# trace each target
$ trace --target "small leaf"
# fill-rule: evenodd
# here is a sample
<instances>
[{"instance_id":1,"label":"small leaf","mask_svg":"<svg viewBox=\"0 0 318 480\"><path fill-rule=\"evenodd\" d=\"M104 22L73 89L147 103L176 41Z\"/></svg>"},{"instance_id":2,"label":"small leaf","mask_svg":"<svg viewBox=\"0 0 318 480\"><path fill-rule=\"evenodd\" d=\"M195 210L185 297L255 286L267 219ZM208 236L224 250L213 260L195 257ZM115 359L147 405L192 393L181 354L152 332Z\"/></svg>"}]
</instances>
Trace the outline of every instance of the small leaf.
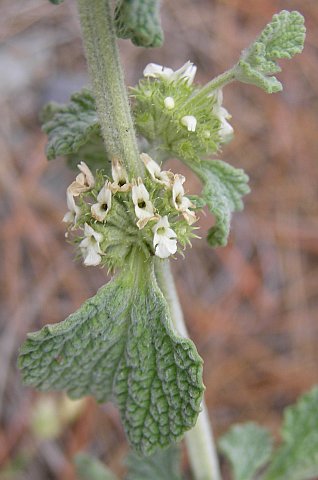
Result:
<instances>
[{"instance_id":1,"label":"small leaf","mask_svg":"<svg viewBox=\"0 0 318 480\"><path fill-rule=\"evenodd\" d=\"M21 349L19 364L25 384L44 390L66 390L72 399L87 395L94 395L100 403L112 399L117 401L127 435L133 447L142 454L149 454L159 447L164 447L180 439L186 431L194 426L199 412L204 388L202 381L202 362L191 340L178 337L172 329L168 306L156 282L153 269L142 261L138 269L129 268L99 290L95 296L85 302L79 310L59 324L45 326L42 330L30 334Z\"/></svg>"},{"instance_id":2,"label":"small leaf","mask_svg":"<svg viewBox=\"0 0 318 480\"><path fill-rule=\"evenodd\" d=\"M118 38L130 38L133 43L138 46L149 47L160 47L163 42L163 32L160 24L159 9L159 0L120 0L115 10L115 22Z\"/></svg>"},{"instance_id":3,"label":"small leaf","mask_svg":"<svg viewBox=\"0 0 318 480\"><path fill-rule=\"evenodd\" d=\"M100 128L96 110L94 97L88 89L84 89L72 95L70 101L67 105L61 105L54 103L50 103L44 107L41 118L44 123L42 129L48 136L48 143L46 149L47 158L50 160L63 155L77 154L82 147L96 139L100 134Z\"/></svg>"},{"instance_id":4,"label":"small leaf","mask_svg":"<svg viewBox=\"0 0 318 480\"><path fill-rule=\"evenodd\" d=\"M59 5L59 4L63 3L64 0L49 0L50 2L51 3L55 5Z\"/></svg>"},{"instance_id":5,"label":"small leaf","mask_svg":"<svg viewBox=\"0 0 318 480\"><path fill-rule=\"evenodd\" d=\"M129 472L126 480L181 480L180 457L180 451L178 447L173 445L167 449L158 451L148 457L141 457L136 454L132 453L128 456L126 462Z\"/></svg>"},{"instance_id":6,"label":"small leaf","mask_svg":"<svg viewBox=\"0 0 318 480\"><path fill-rule=\"evenodd\" d=\"M304 43L306 30L304 24L304 18L299 12L295 11L290 12L284 10L274 15L271 22L267 25L261 34L257 39L248 49L244 50L238 63L234 68L234 73L236 79L245 83L253 84L263 89L268 93L273 93L282 90L282 84L273 76L269 76L281 71L279 65L274 61L281 58L292 58L296 53L301 53Z\"/></svg>"},{"instance_id":7,"label":"small leaf","mask_svg":"<svg viewBox=\"0 0 318 480\"><path fill-rule=\"evenodd\" d=\"M202 181L204 186L202 193L202 197L206 202L210 211L214 214L216 221L215 225L209 230L208 237L208 241L211 246L225 246L228 239L230 228L231 215L233 211L240 211L243 207L242 196L250 192L250 190L247 184L249 178L242 169L238 169L220 160L202 161L199 165L194 163L189 165Z\"/></svg>"},{"instance_id":8,"label":"small leaf","mask_svg":"<svg viewBox=\"0 0 318 480\"><path fill-rule=\"evenodd\" d=\"M117 480L117 478L104 464L94 457L86 453L80 453L75 456L75 460L76 472L80 480Z\"/></svg>"},{"instance_id":9,"label":"small leaf","mask_svg":"<svg viewBox=\"0 0 318 480\"><path fill-rule=\"evenodd\" d=\"M268 431L254 423L250 422L249 423L233 426L219 441L219 446L221 451L231 463L233 470L234 480L252 480L259 469L267 463L270 458L272 451L272 438Z\"/></svg>"},{"instance_id":10,"label":"small leaf","mask_svg":"<svg viewBox=\"0 0 318 480\"><path fill-rule=\"evenodd\" d=\"M287 408L284 413L284 421L282 431L283 443L276 453L270 466L267 474L264 480L309 480L318 477L318 387L315 387L308 393L302 396L295 405Z\"/></svg>"}]
</instances>

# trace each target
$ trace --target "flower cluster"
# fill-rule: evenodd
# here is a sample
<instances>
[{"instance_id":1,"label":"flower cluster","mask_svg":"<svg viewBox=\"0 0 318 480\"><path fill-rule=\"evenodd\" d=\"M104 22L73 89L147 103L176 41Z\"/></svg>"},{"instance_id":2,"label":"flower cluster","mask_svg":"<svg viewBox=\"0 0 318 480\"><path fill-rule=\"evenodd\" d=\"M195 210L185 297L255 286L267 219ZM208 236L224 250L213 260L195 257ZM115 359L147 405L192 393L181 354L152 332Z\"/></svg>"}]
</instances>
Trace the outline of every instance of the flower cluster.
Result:
<instances>
[{"instance_id":1,"label":"flower cluster","mask_svg":"<svg viewBox=\"0 0 318 480\"><path fill-rule=\"evenodd\" d=\"M205 90L192 84L196 73L196 66L188 61L182 67L175 71L170 68L152 63L147 65L144 71L144 78L135 89L131 89L134 100L134 115L137 129L150 143L155 142L162 150L166 150L185 160L197 159L204 154L215 154L223 143L227 142L232 138L233 130L228 121L231 117L227 110L222 106L223 97L222 90Z\"/></svg>"},{"instance_id":2,"label":"flower cluster","mask_svg":"<svg viewBox=\"0 0 318 480\"><path fill-rule=\"evenodd\" d=\"M81 162L78 166L81 172L67 189L67 199L68 211L62 220L70 225L68 234L72 233L86 266L93 265L106 265L111 269L123 266L127 258L136 248L141 251L147 256L155 255L161 258L166 258L176 253L178 249L178 244L185 246L194 235L192 224L197 220L194 210L195 206L185 194L183 186L185 179L182 175L174 174L170 171L163 171L157 163L148 155L144 153L140 156L146 170L146 177L129 180L126 171L118 159L114 159L112 163L112 180L104 175L102 171L97 171L95 178L85 162Z\"/></svg>"}]
</instances>

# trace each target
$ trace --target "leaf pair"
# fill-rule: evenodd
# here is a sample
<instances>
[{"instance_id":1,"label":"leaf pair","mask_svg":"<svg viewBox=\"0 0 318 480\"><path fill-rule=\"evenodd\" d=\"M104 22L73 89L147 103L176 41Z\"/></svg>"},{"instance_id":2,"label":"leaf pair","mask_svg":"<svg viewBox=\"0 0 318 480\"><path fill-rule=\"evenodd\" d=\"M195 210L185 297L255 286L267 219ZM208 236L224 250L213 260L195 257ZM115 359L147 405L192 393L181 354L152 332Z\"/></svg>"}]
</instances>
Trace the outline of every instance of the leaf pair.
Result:
<instances>
[{"instance_id":1,"label":"leaf pair","mask_svg":"<svg viewBox=\"0 0 318 480\"><path fill-rule=\"evenodd\" d=\"M253 423L249 423L235 426L219 440L219 445L221 450L231 462L233 470L233 480L251 480L256 478L264 480L309 480L318 476L318 386L300 398L296 405L287 408L284 413L284 421L282 431L283 443L272 456L273 439L267 430ZM263 467L263 474L257 473ZM265 465L269 463L268 469L264 470Z\"/></svg>"},{"instance_id":2,"label":"leaf pair","mask_svg":"<svg viewBox=\"0 0 318 480\"><path fill-rule=\"evenodd\" d=\"M157 284L152 266L145 265L142 260L138 267L129 269L101 288L95 296L85 302L80 309L58 324L45 326L41 331L29 334L20 352L19 363L25 384L41 390L65 390L72 399L92 394L98 401L103 402L113 399L117 402L128 438L135 450L143 454L149 454L158 447L165 447L181 438L186 430L194 427L199 411L204 388L202 382L202 361L191 341L177 336L172 326L168 306Z\"/></svg>"}]
</instances>

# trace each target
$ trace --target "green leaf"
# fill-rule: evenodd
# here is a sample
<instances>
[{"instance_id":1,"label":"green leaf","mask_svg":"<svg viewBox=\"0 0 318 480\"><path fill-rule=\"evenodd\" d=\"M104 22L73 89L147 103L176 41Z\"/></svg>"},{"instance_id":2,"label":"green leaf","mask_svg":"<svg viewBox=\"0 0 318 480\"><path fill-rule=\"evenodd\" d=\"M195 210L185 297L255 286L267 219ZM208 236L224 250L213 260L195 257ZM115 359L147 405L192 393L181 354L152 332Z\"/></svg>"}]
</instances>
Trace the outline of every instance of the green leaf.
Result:
<instances>
[{"instance_id":1,"label":"green leaf","mask_svg":"<svg viewBox=\"0 0 318 480\"><path fill-rule=\"evenodd\" d=\"M76 472L80 480L117 480L117 477L101 462L97 459L92 456L86 453L80 453L75 456L75 460Z\"/></svg>"},{"instance_id":2,"label":"green leaf","mask_svg":"<svg viewBox=\"0 0 318 480\"><path fill-rule=\"evenodd\" d=\"M300 398L297 404L286 409L284 413L284 421L282 431L283 443L276 453L265 477L266 480L309 480L318 477L318 387L314 387L311 391Z\"/></svg>"},{"instance_id":3,"label":"green leaf","mask_svg":"<svg viewBox=\"0 0 318 480\"><path fill-rule=\"evenodd\" d=\"M49 160L54 159L59 156L77 154L80 162L80 157L88 153L84 149L88 145L91 151L95 149L91 147L96 144L96 149L98 153L98 158L101 158L101 144L100 127L96 110L94 97L89 89L84 89L72 95L70 101L67 105L61 105L54 103L50 103L43 108L41 118L44 123L42 129L48 136L48 143L46 149L46 155ZM106 158L106 153L104 150L104 158Z\"/></svg>"},{"instance_id":4,"label":"green leaf","mask_svg":"<svg viewBox=\"0 0 318 480\"><path fill-rule=\"evenodd\" d=\"M63 3L64 0L49 0L50 2L51 3L55 5L59 5L59 4Z\"/></svg>"},{"instance_id":5,"label":"green leaf","mask_svg":"<svg viewBox=\"0 0 318 480\"><path fill-rule=\"evenodd\" d=\"M159 0L120 0L115 10L115 23L118 37L126 39L126 38L130 38L133 43L138 46L149 47L160 47L164 41L163 32L160 24L159 9Z\"/></svg>"},{"instance_id":6,"label":"green leaf","mask_svg":"<svg viewBox=\"0 0 318 480\"><path fill-rule=\"evenodd\" d=\"M99 132L91 135L86 143L75 153L70 154L66 156L68 166L75 171L77 169L77 165L82 161L86 163L93 172L99 169L103 169L105 174L110 175L111 169L111 163L109 159L105 150L105 146L102 138Z\"/></svg>"},{"instance_id":7,"label":"green leaf","mask_svg":"<svg viewBox=\"0 0 318 480\"><path fill-rule=\"evenodd\" d=\"M252 480L259 469L267 463L272 453L272 438L267 430L252 422L232 427L219 441L219 447L221 451L231 463L233 471L234 480Z\"/></svg>"},{"instance_id":8,"label":"green leaf","mask_svg":"<svg viewBox=\"0 0 318 480\"><path fill-rule=\"evenodd\" d=\"M172 328L168 306L156 282L152 267L141 260L138 268L128 268L100 290L95 296L85 302L80 309L58 324L45 326L42 330L30 334L21 349L19 364L25 384L44 390L66 390L72 399L92 394L100 403L114 398L119 407L126 432L132 446L141 454L150 454L158 447L164 447L180 439L186 431L194 426L199 412L204 388L202 381L202 362L191 340L178 337Z\"/></svg>"},{"instance_id":9,"label":"green leaf","mask_svg":"<svg viewBox=\"0 0 318 480\"><path fill-rule=\"evenodd\" d=\"M136 454L132 453L127 457L126 464L129 470L127 480L181 480L180 457L180 451L178 447L173 445L167 449L158 451L148 457L141 457Z\"/></svg>"},{"instance_id":10,"label":"green leaf","mask_svg":"<svg viewBox=\"0 0 318 480\"><path fill-rule=\"evenodd\" d=\"M304 18L299 12L295 11L290 12L284 10L279 13L274 15L271 22L267 25L261 34L253 44L247 49L243 51L238 63L234 68L234 73L236 79L245 83L253 84L263 89L268 93L273 93L282 90L282 84L272 75L281 71L281 69L275 60L283 58L292 58L296 53L301 53L304 43L306 30L304 24Z\"/></svg>"},{"instance_id":11,"label":"green leaf","mask_svg":"<svg viewBox=\"0 0 318 480\"><path fill-rule=\"evenodd\" d=\"M200 165L194 164L189 165L191 169L197 174L203 183L202 197L206 202L210 211L212 212L216 220L215 225L209 230L208 237L208 241L211 246L225 246L228 239L230 228L231 215L233 211L239 211L243 209L242 195L248 194L250 190L247 184L249 179L242 169L238 169L220 160L201 161Z\"/></svg>"}]
</instances>

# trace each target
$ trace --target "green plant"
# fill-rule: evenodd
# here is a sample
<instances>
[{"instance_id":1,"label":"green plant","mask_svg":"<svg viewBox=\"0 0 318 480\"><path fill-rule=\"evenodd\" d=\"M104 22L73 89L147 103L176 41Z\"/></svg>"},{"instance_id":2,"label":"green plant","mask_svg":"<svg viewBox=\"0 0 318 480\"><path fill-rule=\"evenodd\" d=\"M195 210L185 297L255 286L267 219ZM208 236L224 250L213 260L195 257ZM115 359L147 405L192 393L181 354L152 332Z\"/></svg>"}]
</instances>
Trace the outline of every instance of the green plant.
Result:
<instances>
[{"instance_id":1,"label":"green plant","mask_svg":"<svg viewBox=\"0 0 318 480\"><path fill-rule=\"evenodd\" d=\"M129 92L132 106L130 110L117 49L116 34L144 46L158 46L163 38L158 18L159 4L152 0L118 1L114 11L110 0L78 0L83 39L93 88L74 93L68 105L49 104L42 113L43 129L48 135L47 155L49 160L64 154L72 167L77 161L80 172L67 190L68 211L63 219L68 225L67 235L86 266L104 266L116 276L61 324L45 326L41 331L29 334L20 352L19 363L25 384L44 390L65 390L73 399L92 394L100 402L111 400L117 402L130 445L141 455L149 456L186 436L194 477L201 480L220 479L216 453L203 399L202 362L192 341L188 339L167 258L182 252L195 236L197 216L206 204L217 220L206 238L212 247L222 246L227 243L232 213L243 208L242 197L249 192L247 174L223 161L209 158L232 138L233 130L229 122L230 115L222 105L222 87L235 80L255 85L270 93L282 90L282 84L273 76L280 71L276 59L289 58L302 51L305 35L304 19L298 12L283 11L273 17L256 41L244 51L235 66L203 86L194 85L196 67L189 61L176 71L151 63L144 69L144 78ZM185 196L183 175L162 170L160 164L171 156L178 157L197 175L204 186L200 195ZM267 455L248 467L252 473L267 460ZM251 434L261 442L266 435L254 428ZM140 153L135 128L143 147ZM227 449L224 439L223 450Z\"/></svg>"}]
</instances>

